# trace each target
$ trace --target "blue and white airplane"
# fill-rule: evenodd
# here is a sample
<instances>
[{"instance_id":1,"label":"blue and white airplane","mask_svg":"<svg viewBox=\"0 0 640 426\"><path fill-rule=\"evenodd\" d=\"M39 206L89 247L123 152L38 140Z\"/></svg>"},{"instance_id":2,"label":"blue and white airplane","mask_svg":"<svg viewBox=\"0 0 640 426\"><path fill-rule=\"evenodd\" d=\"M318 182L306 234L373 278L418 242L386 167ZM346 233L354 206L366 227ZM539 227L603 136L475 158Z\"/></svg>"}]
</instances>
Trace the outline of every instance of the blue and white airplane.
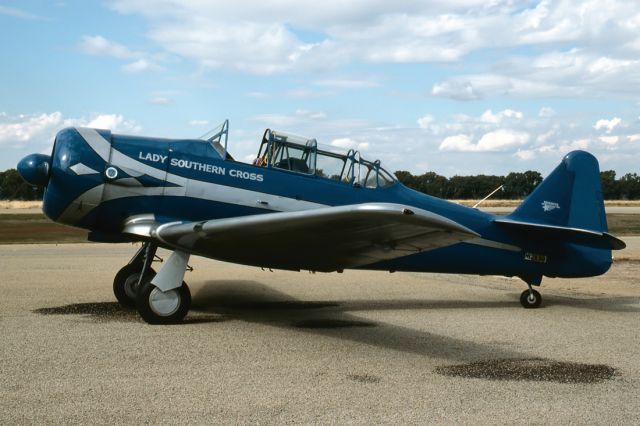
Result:
<instances>
[{"instance_id":1,"label":"blue and white airplane","mask_svg":"<svg viewBox=\"0 0 640 426\"><path fill-rule=\"evenodd\" d=\"M228 120L211 137L193 140L175 140L117 135L107 130L68 127L57 134L51 156L40 154L27 155L17 166L25 181L44 188L43 212L54 221L89 230L88 240L100 242L144 242L140 250L115 276L113 287L116 298L123 306L135 306L144 320L155 324L178 323L186 316L192 299L184 278L190 255L267 268L329 272L356 269L518 276L529 286L519 298L525 308L539 308L542 296L531 287L540 285L543 277L586 277L604 274L612 264L611 250L625 248L625 243L608 233L597 159L585 151L572 151L510 216L498 216L429 196L404 187L377 162L366 161L354 149L344 154L318 145L316 141L266 129L254 165L235 161L227 152ZM158 246L173 251L157 274L151 267Z\"/></svg>"}]
</instances>

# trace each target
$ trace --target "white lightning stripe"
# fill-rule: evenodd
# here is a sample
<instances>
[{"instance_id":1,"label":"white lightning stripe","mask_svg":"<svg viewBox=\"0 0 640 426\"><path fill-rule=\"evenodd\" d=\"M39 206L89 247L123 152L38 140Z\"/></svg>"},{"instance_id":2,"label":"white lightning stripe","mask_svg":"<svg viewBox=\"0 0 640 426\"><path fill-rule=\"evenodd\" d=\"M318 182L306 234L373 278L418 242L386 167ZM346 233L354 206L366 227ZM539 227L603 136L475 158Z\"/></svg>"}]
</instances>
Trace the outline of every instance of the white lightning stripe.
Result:
<instances>
[{"instance_id":1,"label":"white lightning stripe","mask_svg":"<svg viewBox=\"0 0 640 426\"><path fill-rule=\"evenodd\" d=\"M71 170L77 175L98 174L99 172L89 167L82 163L78 163L68 168Z\"/></svg>"},{"instance_id":2,"label":"white lightning stripe","mask_svg":"<svg viewBox=\"0 0 640 426\"><path fill-rule=\"evenodd\" d=\"M75 225L85 216L100 204L103 191L104 185L99 185L90 189L81 195L69 204L57 220L59 222L71 225Z\"/></svg>"},{"instance_id":3,"label":"white lightning stripe","mask_svg":"<svg viewBox=\"0 0 640 426\"><path fill-rule=\"evenodd\" d=\"M189 180L185 188L175 187L165 187L164 195L171 196L185 196L200 199L259 208L280 211L295 211L312 209L326 207L327 205L259 192L228 186L204 182L196 180ZM268 205L264 205L265 201Z\"/></svg>"},{"instance_id":4,"label":"white lightning stripe","mask_svg":"<svg viewBox=\"0 0 640 426\"><path fill-rule=\"evenodd\" d=\"M99 134L95 129L78 127L74 129L76 129L82 137L87 143L105 162L109 162L109 158L111 147L110 143Z\"/></svg>"},{"instance_id":5,"label":"white lightning stripe","mask_svg":"<svg viewBox=\"0 0 640 426\"><path fill-rule=\"evenodd\" d=\"M111 163L112 164L124 170L134 170L160 180L164 180L167 178L167 174L165 170L158 169L136 160L112 148ZM186 183L186 179L182 178L181 180L172 180L171 183L179 185L183 185Z\"/></svg>"}]
</instances>

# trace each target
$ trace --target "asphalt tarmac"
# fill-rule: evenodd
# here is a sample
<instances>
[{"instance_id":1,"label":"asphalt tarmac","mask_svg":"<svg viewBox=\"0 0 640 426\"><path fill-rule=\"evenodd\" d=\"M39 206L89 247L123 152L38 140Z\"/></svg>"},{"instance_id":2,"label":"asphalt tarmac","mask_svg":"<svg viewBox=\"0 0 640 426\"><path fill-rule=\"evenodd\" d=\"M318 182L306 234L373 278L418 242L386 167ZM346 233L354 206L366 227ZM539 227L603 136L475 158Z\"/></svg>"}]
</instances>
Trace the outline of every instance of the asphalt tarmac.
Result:
<instances>
[{"instance_id":1,"label":"asphalt tarmac","mask_svg":"<svg viewBox=\"0 0 640 426\"><path fill-rule=\"evenodd\" d=\"M640 237L631 237L620 261L603 277L575 280L546 279L542 285L543 307L535 311L521 308L517 297L525 287L519 280L496 277L349 271L339 275L265 271L193 257L194 271L187 274L195 307L181 326L150 326L116 304L111 289L112 277L136 250L132 245L0 245L0 424L107 424L158 423L201 424L370 423L505 424L520 423L640 424Z\"/></svg>"}]
</instances>

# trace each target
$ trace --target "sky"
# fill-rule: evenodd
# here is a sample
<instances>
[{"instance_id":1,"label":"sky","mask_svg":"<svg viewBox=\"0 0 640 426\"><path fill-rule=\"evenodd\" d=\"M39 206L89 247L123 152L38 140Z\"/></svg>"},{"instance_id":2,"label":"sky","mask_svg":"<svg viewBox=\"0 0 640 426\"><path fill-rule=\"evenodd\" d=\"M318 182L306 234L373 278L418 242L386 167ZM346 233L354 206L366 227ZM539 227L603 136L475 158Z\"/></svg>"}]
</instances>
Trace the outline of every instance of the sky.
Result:
<instances>
[{"instance_id":1,"label":"sky","mask_svg":"<svg viewBox=\"0 0 640 426\"><path fill-rule=\"evenodd\" d=\"M84 126L111 129L114 133L175 138L198 138L228 118L230 122L229 151L240 161L252 161L265 128L304 135L326 145L359 150L365 159L379 159L388 171L406 170L418 175L431 170L443 175L500 174L533 169L547 175L566 153L579 148L597 155L602 170L615 170L618 176L640 172L640 9L639 0L542 0L346 0L253 0L230 2L199 0L19 0L0 0L0 171L14 167L21 157L33 152L49 153L56 133L66 126Z\"/></svg>"}]
</instances>

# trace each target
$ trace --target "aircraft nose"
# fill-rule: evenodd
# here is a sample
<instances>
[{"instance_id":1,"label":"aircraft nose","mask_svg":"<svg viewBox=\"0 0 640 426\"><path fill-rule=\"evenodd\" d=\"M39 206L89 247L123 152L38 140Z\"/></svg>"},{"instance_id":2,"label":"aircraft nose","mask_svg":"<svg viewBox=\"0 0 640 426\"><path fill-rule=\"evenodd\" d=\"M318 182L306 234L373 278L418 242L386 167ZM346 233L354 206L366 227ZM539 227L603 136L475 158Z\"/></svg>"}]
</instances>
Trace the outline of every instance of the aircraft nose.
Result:
<instances>
[{"instance_id":1,"label":"aircraft nose","mask_svg":"<svg viewBox=\"0 0 640 426\"><path fill-rule=\"evenodd\" d=\"M47 185L48 181L51 162L51 157L43 154L30 154L22 159L17 166L17 170L24 180L33 185L43 187Z\"/></svg>"}]
</instances>

